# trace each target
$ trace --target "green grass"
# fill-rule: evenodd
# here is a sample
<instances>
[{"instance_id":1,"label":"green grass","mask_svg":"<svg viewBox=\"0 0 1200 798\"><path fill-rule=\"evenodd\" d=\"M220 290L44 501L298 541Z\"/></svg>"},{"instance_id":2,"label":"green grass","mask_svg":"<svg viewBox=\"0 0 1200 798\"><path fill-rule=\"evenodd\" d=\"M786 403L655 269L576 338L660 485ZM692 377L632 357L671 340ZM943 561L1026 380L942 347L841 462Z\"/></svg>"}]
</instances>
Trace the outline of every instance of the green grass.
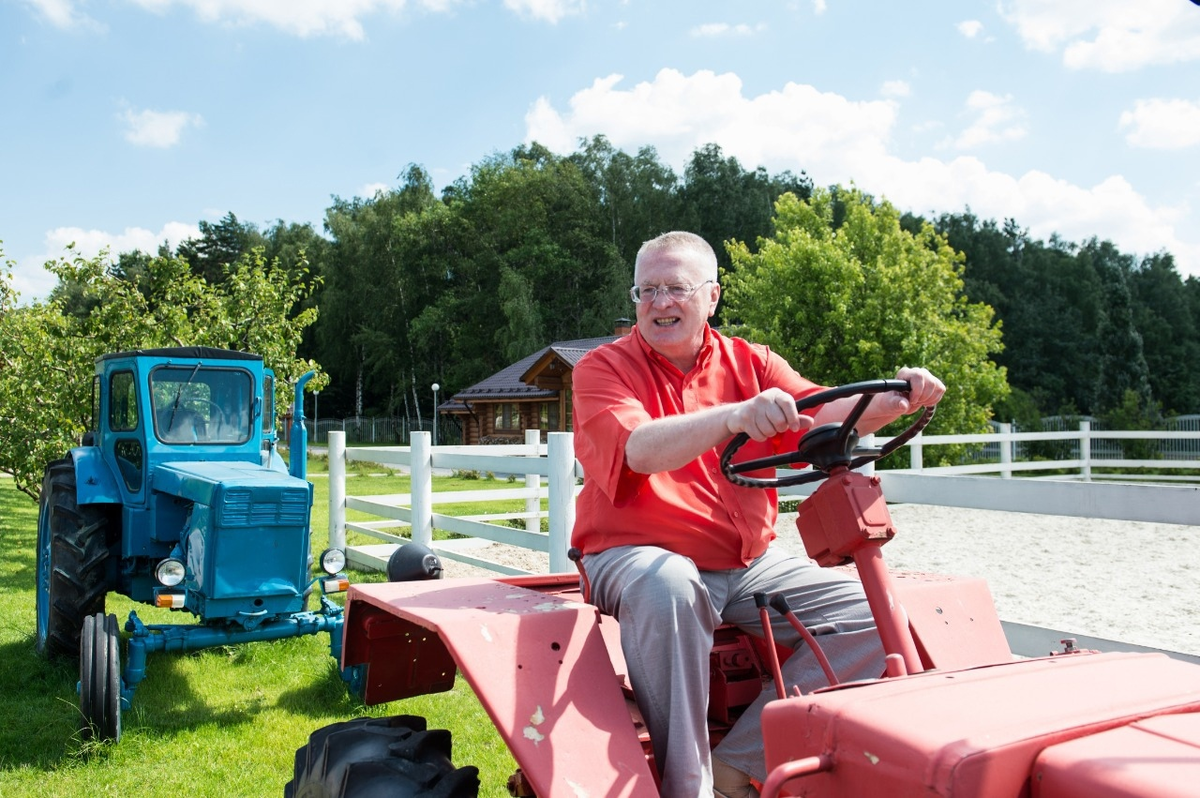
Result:
<instances>
[{"instance_id":1,"label":"green grass","mask_svg":"<svg viewBox=\"0 0 1200 798\"><path fill-rule=\"evenodd\" d=\"M327 635L214 649L190 654L155 653L148 658L147 675L122 718L123 734L119 744L85 745L78 738L77 666L72 662L44 660L34 652L36 505L13 488L11 479L0 478L0 662L0 796L113 796L183 794L190 798L279 795L290 778L295 751L315 728L347 718L405 713L427 716L431 726L453 729L455 764L480 767L484 796L507 796L504 783L516 766L469 687L460 677L453 691L368 708L347 694L329 656ZM322 463L311 464L314 495L312 548L317 553L327 544L328 487ZM132 608L147 622L186 622L190 616L147 607L110 593L106 609L123 622ZM359 471L348 479L348 494L407 493L406 476L368 477ZM435 491L512 487L501 480L438 478ZM351 572L351 581L379 581L381 574ZM497 512L500 503L470 512Z\"/></svg>"}]
</instances>

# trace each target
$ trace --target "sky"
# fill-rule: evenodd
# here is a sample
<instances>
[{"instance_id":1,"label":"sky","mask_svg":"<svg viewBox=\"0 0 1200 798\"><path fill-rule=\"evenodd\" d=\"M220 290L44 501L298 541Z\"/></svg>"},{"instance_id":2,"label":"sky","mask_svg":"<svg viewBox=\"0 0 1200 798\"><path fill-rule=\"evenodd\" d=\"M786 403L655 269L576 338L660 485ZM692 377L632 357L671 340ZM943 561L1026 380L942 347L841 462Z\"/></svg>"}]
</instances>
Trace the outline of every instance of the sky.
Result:
<instances>
[{"instance_id":1,"label":"sky","mask_svg":"<svg viewBox=\"0 0 1200 798\"><path fill-rule=\"evenodd\" d=\"M695 149L714 142L748 169L805 171L817 186L851 185L926 217L969 210L982 220L1013 219L1035 239L1109 240L1131 256L1170 251L1182 276L1200 276L1200 0L741 0L0 0L0 248L23 302L44 297L55 284L43 262L66 254L69 243L85 256L175 245L229 213L264 229L275 222L310 223L319 231L332 198L366 197L395 186L410 163L422 166L440 189L489 156L535 140L564 156L598 133L629 154L649 145L679 174Z\"/></svg>"}]
</instances>

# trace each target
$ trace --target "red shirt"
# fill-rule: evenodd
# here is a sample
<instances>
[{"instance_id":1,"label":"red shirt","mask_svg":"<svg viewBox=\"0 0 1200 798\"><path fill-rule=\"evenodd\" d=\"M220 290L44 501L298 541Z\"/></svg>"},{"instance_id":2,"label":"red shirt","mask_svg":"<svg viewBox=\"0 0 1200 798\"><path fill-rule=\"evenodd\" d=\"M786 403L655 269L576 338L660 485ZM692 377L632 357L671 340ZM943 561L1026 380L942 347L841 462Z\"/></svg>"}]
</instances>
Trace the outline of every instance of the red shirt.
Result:
<instances>
[{"instance_id":1,"label":"red shirt","mask_svg":"<svg viewBox=\"0 0 1200 798\"><path fill-rule=\"evenodd\" d=\"M650 348L635 328L630 334L590 352L572 370L574 450L584 469L584 485L577 504L572 543L586 554L621 545L656 545L690 557L701 570L739 569L761 555L773 538L777 509L776 491L734 486L720 473L719 460L725 444L707 452L682 468L648 475L633 472L625 463L625 445L632 430L645 421L748 399L771 387L779 387L799 398L819 389L766 347L724 336L709 327L695 366L687 375ZM735 457L740 461L775 453L787 445L794 446L799 435L785 435L764 443L748 442Z\"/></svg>"}]
</instances>

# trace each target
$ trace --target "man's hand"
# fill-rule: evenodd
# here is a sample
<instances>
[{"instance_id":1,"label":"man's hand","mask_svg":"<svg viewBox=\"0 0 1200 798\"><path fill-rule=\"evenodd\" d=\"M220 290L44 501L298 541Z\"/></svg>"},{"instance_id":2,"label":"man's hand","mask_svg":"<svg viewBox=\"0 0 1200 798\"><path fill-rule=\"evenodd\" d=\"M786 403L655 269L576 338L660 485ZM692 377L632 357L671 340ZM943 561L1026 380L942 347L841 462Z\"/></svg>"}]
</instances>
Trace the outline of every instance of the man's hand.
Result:
<instances>
[{"instance_id":1,"label":"man's hand","mask_svg":"<svg viewBox=\"0 0 1200 798\"><path fill-rule=\"evenodd\" d=\"M868 412L882 416L890 414L889 418L879 426L884 426L891 421L925 407L935 405L940 401L945 392L945 385L927 369L903 367L896 373L896 379L909 381L911 387L909 393L893 392L879 395L873 402Z\"/></svg>"},{"instance_id":2,"label":"man's hand","mask_svg":"<svg viewBox=\"0 0 1200 798\"><path fill-rule=\"evenodd\" d=\"M898 391L877 395L866 410L858 427L860 434L866 434L882 428L899 417L915 412L921 408L938 404L945 392L945 384L925 368L902 367L897 372L896 379L909 381L910 389L907 393Z\"/></svg>"},{"instance_id":3,"label":"man's hand","mask_svg":"<svg viewBox=\"0 0 1200 798\"><path fill-rule=\"evenodd\" d=\"M725 421L729 434L734 435L744 432L754 441L763 441L775 435L788 431L794 432L812 427L812 419L799 413L796 409L796 398L779 388L769 388L753 398L738 403Z\"/></svg>"},{"instance_id":4,"label":"man's hand","mask_svg":"<svg viewBox=\"0 0 1200 798\"><path fill-rule=\"evenodd\" d=\"M756 441L762 441L780 433L811 428L813 420L797 412L795 397L780 388L769 388L751 399L688 413L668 416L644 422L632 431L626 444L625 453L626 464L637 473L654 473L679 468L726 441L733 435L743 432Z\"/></svg>"},{"instance_id":5,"label":"man's hand","mask_svg":"<svg viewBox=\"0 0 1200 798\"><path fill-rule=\"evenodd\" d=\"M896 379L909 381L910 392L890 392L876 395L864 412L856 426L859 434L864 435L877 431L896 419L925 407L937 404L945 393L945 385L927 369L904 367L897 372ZM816 414L815 423L842 422L858 402L859 397L847 397L824 405Z\"/></svg>"}]
</instances>

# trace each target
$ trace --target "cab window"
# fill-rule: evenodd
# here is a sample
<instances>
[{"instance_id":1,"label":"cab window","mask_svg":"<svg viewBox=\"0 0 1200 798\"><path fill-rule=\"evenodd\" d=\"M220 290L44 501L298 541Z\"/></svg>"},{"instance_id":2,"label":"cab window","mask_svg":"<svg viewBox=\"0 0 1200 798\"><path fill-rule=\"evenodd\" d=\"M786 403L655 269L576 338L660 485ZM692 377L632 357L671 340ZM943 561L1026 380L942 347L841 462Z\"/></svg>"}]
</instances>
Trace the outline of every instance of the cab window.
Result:
<instances>
[{"instance_id":1,"label":"cab window","mask_svg":"<svg viewBox=\"0 0 1200 798\"><path fill-rule=\"evenodd\" d=\"M136 382L132 371L120 371L114 373L110 379L109 402L109 426L111 430L118 432L136 430L138 426L138 416Z\"/></svg>"},{"instance_id":2,"label":"cab window","mask_svg":"<svg viewBox=\"0 0 1200 798\"><path fill-rule=\"evenodd\" d=\"M243 443L250 439L253 402L253 383L251 375L243 369L211 367L198 364L191 366L161 366L151 372L151 402L156 436L164 443L198 445L233 445Z\"/></svg>"}]
</instances>

